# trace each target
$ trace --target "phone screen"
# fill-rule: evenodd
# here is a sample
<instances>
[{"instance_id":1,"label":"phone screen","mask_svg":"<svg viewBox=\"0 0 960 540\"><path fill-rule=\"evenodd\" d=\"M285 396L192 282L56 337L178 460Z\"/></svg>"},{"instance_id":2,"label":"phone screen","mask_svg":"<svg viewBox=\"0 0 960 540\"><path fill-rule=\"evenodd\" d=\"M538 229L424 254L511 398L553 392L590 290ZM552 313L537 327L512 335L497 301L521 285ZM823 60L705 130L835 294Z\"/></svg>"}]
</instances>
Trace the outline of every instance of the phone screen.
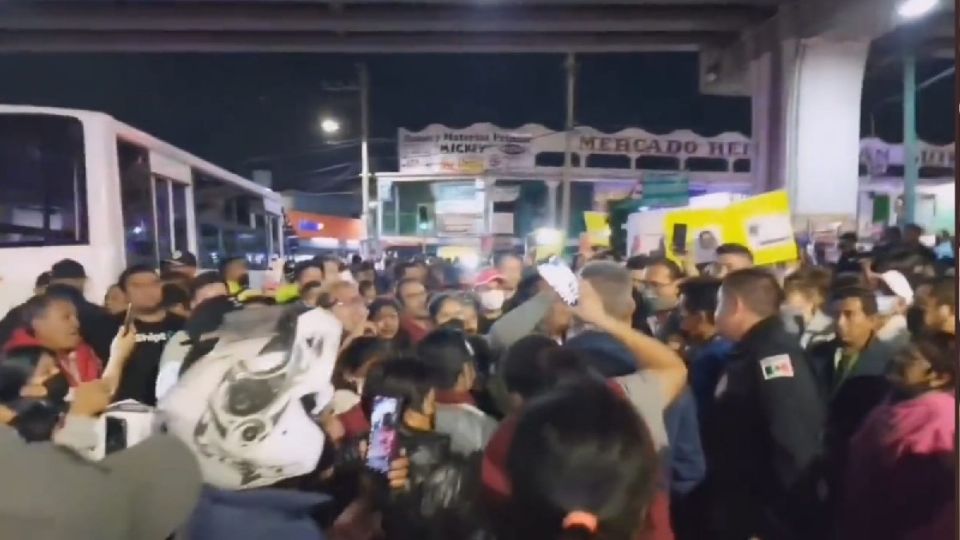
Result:
<instances>
[{"instance_id":1,"label":"phone screen","mask_svg":"<svg viewBox=\"0 0 960 540\"><path fill-rule=\"evenodd\" d=\"M105 416L105 454L108 454L125 449L127 445L127 429L126 420L109 416Z\"/></svg>"},{"instance_id":2,"label":"phone screen","mask_svg":"<svg viewBox=\"0 0 960 540\"><path fill-rule=\"evenodd\" d=\"M366 464L371 469L386 475L389 470L391 460L395 457L398 442L397 437L397 426L399 419L400 403L397 398L378 396L374 398L371 418L371 431L369 437Z\"/></svg>"}]
</instances>

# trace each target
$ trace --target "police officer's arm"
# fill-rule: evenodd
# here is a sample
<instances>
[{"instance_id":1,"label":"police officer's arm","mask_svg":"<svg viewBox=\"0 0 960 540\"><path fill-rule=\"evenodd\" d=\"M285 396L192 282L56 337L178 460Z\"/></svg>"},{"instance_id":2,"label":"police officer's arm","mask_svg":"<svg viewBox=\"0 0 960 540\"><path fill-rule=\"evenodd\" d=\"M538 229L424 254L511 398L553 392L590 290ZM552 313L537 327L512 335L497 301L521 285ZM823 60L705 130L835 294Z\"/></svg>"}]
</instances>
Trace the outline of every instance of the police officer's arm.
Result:
<instances>
[{"instance_id":1,"label":"police officer's arm","mask_svg":"<svg viewBox=\"0 0 960 540\"><path fill-rule=\"evenodd\" d=\"M773 444L773 465L777 481L788 493L799 488L798 483L809 475L821 448L821 437L824 413L815 382L809 370L801 363L806 360L787 354L779 354L760 359L755 369L759 388L758 392L766 426Z\"/></svg>"},{"instance_id":2,"label":"police officer's arm","mask_svg":"<svg viewBox=\"0 0 960 540\"><path fill-rule=\"evenodd\" d=\"M631 325L607 314L598 294L587 280L580 280L580 297L575 312L580 318L606 332L622 343L631 352L638 368L655 374L660 382L666 403L672 403L679 396L685 387L687 375L686 367L681 357L666 345L655 339L633 329Z\"/></svg>"}]
</instances>

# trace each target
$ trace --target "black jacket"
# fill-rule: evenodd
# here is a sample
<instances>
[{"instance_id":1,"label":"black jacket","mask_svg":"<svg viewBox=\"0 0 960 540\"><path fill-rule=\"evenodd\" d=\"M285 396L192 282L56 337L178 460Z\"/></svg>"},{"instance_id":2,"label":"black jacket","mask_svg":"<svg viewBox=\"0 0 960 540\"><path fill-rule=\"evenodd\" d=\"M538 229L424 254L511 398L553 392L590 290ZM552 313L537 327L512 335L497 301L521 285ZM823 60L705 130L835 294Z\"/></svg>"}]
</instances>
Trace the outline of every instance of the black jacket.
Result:
<instances>
[{"instance_id":1,"label":"black jacket","mask_svg":"<svg viewBox=\"0 0 960 540\"><path fill-rule=\"evenodd\" d=\"M715 392L716 399L705 426L709 489L711 493L713 538L743 540L755 536L770 540L819 538L814 529L822 525L822 510L816 497L816 484L820 477L819 464L824 416L824 408L811 367L795 338L786 332L779 317L771 317L755 325L736 345Z\"/></svg>"},{"instance_id":2,"label":"black jacket","mask_svg":"<svg viewBox=\"0 0 960 540\"><path fill-rule=\"evenodd\" d=\"M2 348L11 338L15 330L23 325L23 306L22 304L9 310L0 322L0 348Z\"/></svg>"},{"instance_id":3,"label":"black jacket","mask_svg":"<svg viewBox=\"0 0 960 540\"><path fill-rule=\"evenodd\" d=\"M476 494L480 492L480 453L464 458L451 451L449 437L435 432L420 432L401 427L399 431L400 444L410 461L409 477L410 490L393 495L384 516L384 530L389 540L419 540L463 538L464 532L477 529Z\"/></svg>"},{"instance_id":4,"label":"black jacket","mask_svg":"<svg viewBox=\"0 0 960 540\"><path fill-rule=\"evenodd\" d=\"M827 407L827 419L825 433L825 449L831 472L830 476L834 486L844 470L848 443L861 426L869 413L887 397L890 387L885 375L897 349L892 343L872 338L842 381L835 381L837 376L835 367L842 344L838 339L820 344L812 349L810 355L820 388L821 395Z\"/></svg>"}]
</instances>

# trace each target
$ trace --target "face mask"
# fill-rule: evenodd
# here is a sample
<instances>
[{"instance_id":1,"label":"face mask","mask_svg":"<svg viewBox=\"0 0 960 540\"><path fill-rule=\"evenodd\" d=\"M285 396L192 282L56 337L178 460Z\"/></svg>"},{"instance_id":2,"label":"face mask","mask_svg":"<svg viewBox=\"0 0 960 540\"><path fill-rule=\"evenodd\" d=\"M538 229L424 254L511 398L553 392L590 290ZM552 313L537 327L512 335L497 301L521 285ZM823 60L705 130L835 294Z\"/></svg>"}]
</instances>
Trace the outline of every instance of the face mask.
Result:
<instances>
[{"instance_id":1,"label":"face mask","mask_svg":"<svg viewBox=\"0 0 960 540\"><path fill-rule=\"evenodd\" d=\"M893 314L898 304L898 296L880 295L876 297L878 312L881 316L885 316Z\"/></svg>"},{"instance_id":2,"label":"face mask","mask_svg":"<svg viewBox=\"0 0 960 540\"><path fill-rule=\"evenodd\" d=\"M481 304L484 309L490 311L497 311L501 309L505 300L505 291L498 289L488 290L479 293L479 299Z\"/></svg>"},{"instance_id":3,"label":"face mask","mask_svg":"<svg viewBox=\"0 0 960 540\"><path fill-rule=\"evenodd\" d=\"M658 312L667 311L674 308L677 302L667 299L665 299L660 296L654 291L647 289L643 293L644 301L652 312Z\"/></svg>"}]
</instances>

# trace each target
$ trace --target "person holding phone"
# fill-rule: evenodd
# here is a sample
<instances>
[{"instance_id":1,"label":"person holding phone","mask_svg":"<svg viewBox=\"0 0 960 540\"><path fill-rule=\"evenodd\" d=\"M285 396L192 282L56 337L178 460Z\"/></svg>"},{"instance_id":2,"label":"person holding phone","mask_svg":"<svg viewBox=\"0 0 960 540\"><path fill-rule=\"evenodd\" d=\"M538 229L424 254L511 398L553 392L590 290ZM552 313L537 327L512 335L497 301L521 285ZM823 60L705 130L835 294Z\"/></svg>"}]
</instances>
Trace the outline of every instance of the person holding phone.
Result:
<instances>
[{"instance_id":1,"label":"person holding phone","mask_svg":"<svg viewBox=\"0 0 960 540\"><path fill-rule=\"evenodd\" d=\"M160 360L167 342L175 333L183 328L184 319L163 309L162 283L156 271L146 265L135 265L125 270L117 282L130 300L130 307L121 330L119 340L134 341L128 353L124 358L113 354L104 373L118 381L114 401L131 399L143 404L152 406L156 404L156 382L158 377Z\"/></svg>"},{"instance_id":2,"label":"person holding phone","mask_svg":"<svg viewBox=\"0 0 960 540\"><path fill-rule=\"evenodd\" d=\"M393 447L377 449L380 456L405 456L409 459L408 489L393 492L391 497L380 499L383 506L383 533L392 540L414 540L460 538L466 537L462 528L470 528L479 513L474 505L479 488L480 453L461 456L452 450L450 436L435 431L437 404L433 369L414 358L400 358L374 367L367 376L360 405L371 422L373 433L385 427L394 434L380 440L389 440ZM384 405L397 404L396 409L376 411L376 404ZM381 476L384 488L388 480L380 469L375 473ZM388 417L390 426L383 423Z\"/></svg>"}]
</instances>

